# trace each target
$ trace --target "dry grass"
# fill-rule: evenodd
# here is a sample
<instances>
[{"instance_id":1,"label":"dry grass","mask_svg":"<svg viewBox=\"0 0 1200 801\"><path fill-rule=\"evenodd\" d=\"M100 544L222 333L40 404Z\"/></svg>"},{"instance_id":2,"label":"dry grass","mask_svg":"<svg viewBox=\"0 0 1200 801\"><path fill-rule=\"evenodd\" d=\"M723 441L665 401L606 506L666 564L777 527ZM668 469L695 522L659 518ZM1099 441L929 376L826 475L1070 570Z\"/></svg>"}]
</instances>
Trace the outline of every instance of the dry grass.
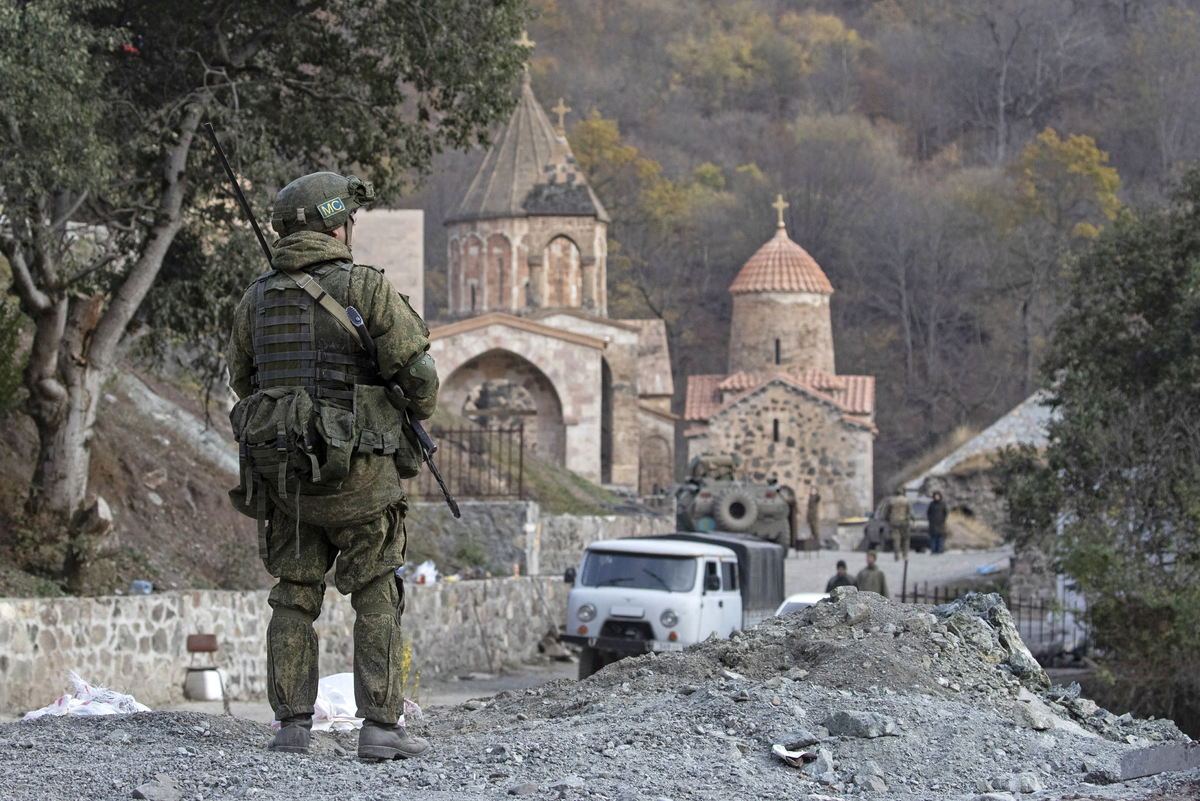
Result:
<instances>
[{"instance_id":1,"label":"dry grass","mask_svg":"<svg viewBox=\"0 0 1200 801\"><path fill-rule=\"evenodd\" d=\"M900 486L909 481L920 476L978 434L978 430L972 427L963 425L957 427L952 431L940 442L918 457L905 464L889 477L887 481L887 487L893 487Z\"/></svg>"},{"instance_id":2,"label":"dry grass","mask_svg":"<svg viewBox=\"0 0 1200 801\"><path fill-rule=\"evenodd\" d=\"M953 511L948 514L947 525L947 546L957 549L988 549L996 547L1001 543L1002 539L999 533L977 518L965 515L960 512Z\"/></svg>"}]
</instances>

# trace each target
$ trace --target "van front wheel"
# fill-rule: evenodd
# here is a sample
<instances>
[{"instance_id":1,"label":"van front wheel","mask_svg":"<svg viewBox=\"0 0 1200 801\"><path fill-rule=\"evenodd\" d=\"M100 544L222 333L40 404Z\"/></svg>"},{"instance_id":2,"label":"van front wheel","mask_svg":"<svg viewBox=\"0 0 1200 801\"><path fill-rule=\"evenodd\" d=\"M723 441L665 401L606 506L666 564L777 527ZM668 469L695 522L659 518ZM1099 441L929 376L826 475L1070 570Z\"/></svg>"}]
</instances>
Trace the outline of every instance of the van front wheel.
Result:
<instances>
[{"instance_id":1,"label":"van front wheel","mask_svg":"<svg viewBox=\"0 0 1200 801\"><path fill-rule=\"evenodd\" d=\"M594 648L585 645L581 650L578 666L578 679L582 680L587 678L599 670L605 664L602 655Z\"/></svg>"}]
</instances>

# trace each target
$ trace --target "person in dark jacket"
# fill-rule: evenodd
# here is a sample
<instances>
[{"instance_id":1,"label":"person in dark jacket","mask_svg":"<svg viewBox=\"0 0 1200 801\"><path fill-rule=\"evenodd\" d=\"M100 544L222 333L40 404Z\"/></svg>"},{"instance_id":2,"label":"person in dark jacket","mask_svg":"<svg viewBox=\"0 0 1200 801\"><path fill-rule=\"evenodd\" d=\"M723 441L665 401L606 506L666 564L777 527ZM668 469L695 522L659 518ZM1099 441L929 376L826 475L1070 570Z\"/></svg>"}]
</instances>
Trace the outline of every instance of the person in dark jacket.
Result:
<instances>
[{"instance_id":1,"label":"person in dark jacket","mask_svg":"<svg viewBox=\"0 0 1200 801\"><path fill-rule=\"evenodd\" d=\"M847 572L847 563L843 560L839 560L836 565L837 569L837 574L827 582L826 593L830 593L834 589L841 586L856 586L855 578L849 576Z\"/></svg>"},{"instance_id":2,"label":"person in dark jacket","mask_svg":"<svg viewBox=\"0 0 1200 801\"><path fill-rule=\"evenodd\" d=\"M929 526L930 544L930 550L932 554L939 554L944 553L944 546L946 535L946 523L948 512L947 507L940 492L934 492L926 514Z\"/></svg>"}]
</instances>

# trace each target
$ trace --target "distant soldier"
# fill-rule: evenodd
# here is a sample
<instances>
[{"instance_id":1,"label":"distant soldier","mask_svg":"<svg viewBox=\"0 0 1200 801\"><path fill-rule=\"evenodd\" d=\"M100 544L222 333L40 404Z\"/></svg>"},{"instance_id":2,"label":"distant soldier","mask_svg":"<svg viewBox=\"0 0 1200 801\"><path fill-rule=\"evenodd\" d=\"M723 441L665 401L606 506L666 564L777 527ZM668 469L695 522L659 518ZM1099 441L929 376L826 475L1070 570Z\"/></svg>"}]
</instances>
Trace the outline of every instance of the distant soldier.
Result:
<instances>
[{"instance_id":1,"label":"distant soldier","mask_svg":"<svg viewBox=\"0 0 1200 801\"><path fill-rule=\"evenodd\" d=\"M266 747L273 751L307 753L318 686L318 640L313 625L323 606L326 574L334 568L336 589L350 596L355 611L353 669L357 715L365 719L358 738L358 756L373 760L420 756L430 745L397 723L404 706L401 691L403 584L394 573L405 562L407 501L399 479L416 475L422 461L407 431L404 412L426 420L436 408L439 384L425 324L377 269L353 263L350 247L354 211L375 198L370 183L324 171L298 178L278 193L271 224L282 237L273 245L274 269L250 284L237 309L227 355L231 386L240 399L230 416L241 450L242 482L230 495L238 509L259 519L259 553L268 572L278 579L267 600L273 614L266 631L266 693L281 727ZM370 359L341 322L347 305L358 309L377 348L377 362ZM405 398L388 396L380 374L403 388Z\"/></svg>"},{"instance_id":2,"label":"distant soldier","mask_svg":"<svg viewBox=\"0 0 1200 801\"><path fill-rule=\"evenodd\" d=\"M930 548L931 554L943 554L946 534L947 507L940 492L933 492L932 500L928 507L926 515L929 524Z\"/></svg>"},{"instance_id":3,"label":"distant soldier","mask_svg":"<svg viewBox=\"0 0 1200 801\"><path fill-rule=\"evenodd\" d=\"M847 572L847 563L843 560L839 560L836 566L837 570L836 575L827 582L826 593L830 593L834 589L841 586L857 586L855 579L850 577Z\"/></svg>"},{"instance_id":4,"label":"distant soldier","mask_svg":"<svg viewBox=\"0 0 1200 801\"><path fill-rule=\"evenodd\" d=\"M856 584L859 591L866 592L874 592L886 598L890 597L888 591L885 574L876 566L877 552L873 549L867 552L866 557L867 565L856 577Z\"/></svg>"},{"instance_id":5,"label":"distant soldier","mask_svg":"<svg viewBox=\"0 0 1200 801\"><path fill-rule=\"evenodd\" d=\"M810 487L810 491L807 503L806 515L807 523L811 533L811 537L818 541L820 537L819 527L820 515L820 504L821 498L815 485Z\"/></svg>"},{"instance_id":6,"label":"distant soldier","mask_svg":"<svg viewBox=\"0 0 1200 801\"><path fill-rule=\"evenodd\" d=\"M911 524L914 518L911 504L905 496L902 487L887 501L886 519L891 529L893 545L894 558L898 561L903 553L903 558L907 561L909 548Z\"/></svg>"}]
</instances>

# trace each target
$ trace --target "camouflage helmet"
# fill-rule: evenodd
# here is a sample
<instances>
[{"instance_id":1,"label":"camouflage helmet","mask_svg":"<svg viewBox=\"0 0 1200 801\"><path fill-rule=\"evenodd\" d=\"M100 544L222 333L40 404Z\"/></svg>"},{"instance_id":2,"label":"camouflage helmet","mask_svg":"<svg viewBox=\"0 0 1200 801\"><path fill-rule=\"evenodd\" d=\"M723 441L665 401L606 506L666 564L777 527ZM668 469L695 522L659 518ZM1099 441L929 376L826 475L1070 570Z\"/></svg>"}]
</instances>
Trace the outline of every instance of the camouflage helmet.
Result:
<instances>
[{"instance_id":1,"label":"camouflage helmet","mask_svg":"<svg viewBox=\"0 0 1200 801\"><path fill-rule=\"evenodd\" d=\"M282 237L303 230L325 232L334 230L344 225L355 210L373 201L375 196L372 184L354 176L344 177L332 172L318 172L297 178L278 193L271 217L272 228Z\"/></svg>"}]
</instances>

